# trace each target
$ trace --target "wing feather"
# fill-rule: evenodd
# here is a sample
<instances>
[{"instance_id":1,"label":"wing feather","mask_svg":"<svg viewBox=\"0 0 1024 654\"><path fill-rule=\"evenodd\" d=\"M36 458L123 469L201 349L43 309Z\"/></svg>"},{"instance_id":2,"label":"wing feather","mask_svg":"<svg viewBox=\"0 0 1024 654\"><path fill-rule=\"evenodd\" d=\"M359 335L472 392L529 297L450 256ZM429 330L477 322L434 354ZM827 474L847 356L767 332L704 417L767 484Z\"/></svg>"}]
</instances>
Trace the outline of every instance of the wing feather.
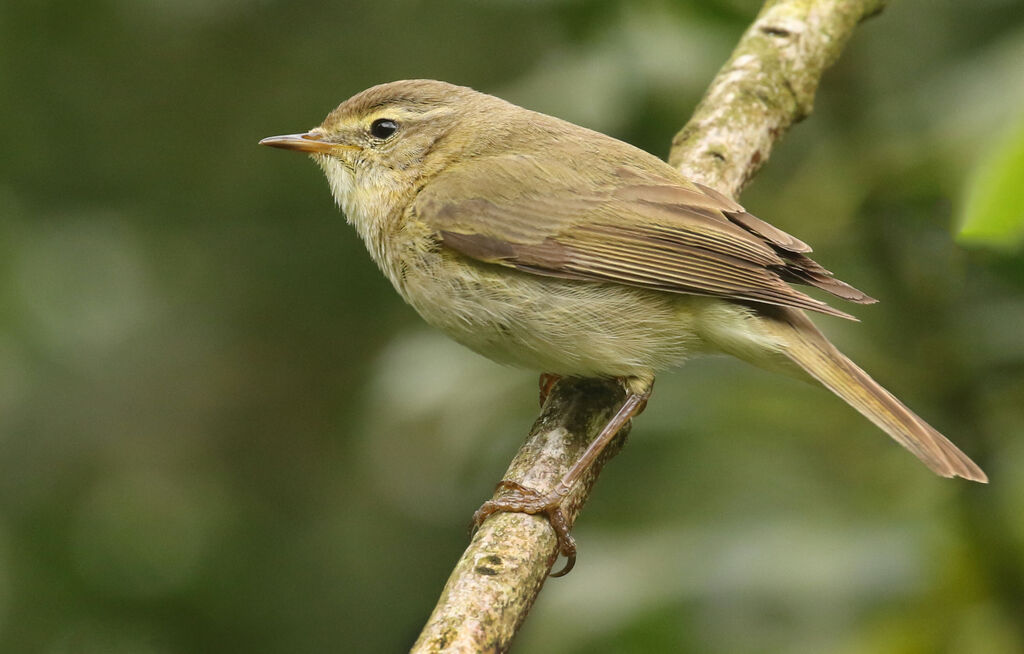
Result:
<instances>
[{"instance_id":1,"label":"wing feather","mask_svg":"<svg viewBox=\"0 0 1024 654\"><path fill-rule=\"evenodd\" d=\"M570 164L524 155L506 155L474 160L448 169L424 187L412 206L416 216L438 232L444 246L481 261L513 267L539 275L618 283L680 293L708 295L807 309L852 319L849 315L792 288L787 282L806 283L853 302L867 303L875 300L837 279L805 254L810 246L746 212L740 205L710 188L691 184L666 165L658 169L619 165L608 174L577 169ZM504 192L481 197L481 189L503 188Z\"/></svg>"}]
</instances>

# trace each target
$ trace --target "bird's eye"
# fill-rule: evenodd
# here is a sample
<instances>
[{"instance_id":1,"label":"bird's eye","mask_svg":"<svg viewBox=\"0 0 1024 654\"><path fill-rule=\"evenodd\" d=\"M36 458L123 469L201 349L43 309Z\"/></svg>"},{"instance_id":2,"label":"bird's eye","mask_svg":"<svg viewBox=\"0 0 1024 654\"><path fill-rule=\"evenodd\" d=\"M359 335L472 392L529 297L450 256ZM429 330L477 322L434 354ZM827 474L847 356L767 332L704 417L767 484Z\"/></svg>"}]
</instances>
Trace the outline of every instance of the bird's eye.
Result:
<instances>
[{"instance_id":1,"label":"bird's eye","mask_svg":"<svg viewBox=\"0 0 1024 654\"><path fill-rule=\"evenodd\" d=\"M370 130L371 135L379 139L386 139L395 133L398 128L398 124L390 119L383 118L375 120L371 123Z\"/></svg>"}]
</instances>

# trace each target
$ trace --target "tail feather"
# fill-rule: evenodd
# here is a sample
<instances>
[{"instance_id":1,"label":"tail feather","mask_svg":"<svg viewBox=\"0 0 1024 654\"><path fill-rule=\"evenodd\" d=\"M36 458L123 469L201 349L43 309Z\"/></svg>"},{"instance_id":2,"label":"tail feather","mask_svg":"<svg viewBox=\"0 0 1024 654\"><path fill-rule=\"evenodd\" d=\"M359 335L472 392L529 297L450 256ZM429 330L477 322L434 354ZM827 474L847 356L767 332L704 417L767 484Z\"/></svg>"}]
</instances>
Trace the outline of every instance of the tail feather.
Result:
<instances>
[{"instance_id":1,"label":"tail feather","mask_svg":"<svg viewBox=\"0 0 1024 654\"><path fill-rule=\"evenodd\" d=\"M834 347L802 312L785 308L779 315L765 317L761 323L782 346L782 353L811 376L848 403L911 452L936 473L945 477L959 477L983 483L988 481L986 474L967 456L945 437L929 425Z\"/></svg>"}]
</instances>

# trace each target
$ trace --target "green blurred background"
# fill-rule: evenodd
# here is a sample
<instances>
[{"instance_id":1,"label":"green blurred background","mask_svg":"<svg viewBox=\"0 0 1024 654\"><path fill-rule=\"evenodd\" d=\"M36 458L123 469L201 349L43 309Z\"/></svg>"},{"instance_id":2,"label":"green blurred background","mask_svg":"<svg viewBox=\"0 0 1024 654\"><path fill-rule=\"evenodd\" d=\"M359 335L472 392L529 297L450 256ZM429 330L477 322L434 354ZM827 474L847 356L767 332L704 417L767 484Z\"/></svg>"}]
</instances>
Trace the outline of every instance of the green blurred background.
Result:
<instances>
[{"instance_id":1,"label":"green blurred background","mask_svg":"<svg viewBox=\"0 0 1024 654\"><path fill-rule=\"evenodd\" d=\"M401 303L336 210L319 170L301 157L255 146L260 137L308 129L347 96L378 82L421 76L463 83L623 138L661 156L758 8L753 0L678 2L550 0L320 2L259 0L7 0L0 7L0 649L11 653L400 652L411 644L467 540L468 517L485 499L537 413L535 373L501 368L444 340ZM701 360L663 379L624 452L608 467L576 530L582 558L571 576L548 584L516 644L521 652L678 652L1001 653L1024 652L1024 268L1019 249L1024 201L1024 13L1018 0L902 0L863 26L822 86L814 115L788 135L742 200L752 211L815 245L819 261L882 302L854 310L863 323L817 320L842 348L970 453L993 478L989 487L937 478L851 410L822 390L722 359Z\"/></svg>"}]
</instances>

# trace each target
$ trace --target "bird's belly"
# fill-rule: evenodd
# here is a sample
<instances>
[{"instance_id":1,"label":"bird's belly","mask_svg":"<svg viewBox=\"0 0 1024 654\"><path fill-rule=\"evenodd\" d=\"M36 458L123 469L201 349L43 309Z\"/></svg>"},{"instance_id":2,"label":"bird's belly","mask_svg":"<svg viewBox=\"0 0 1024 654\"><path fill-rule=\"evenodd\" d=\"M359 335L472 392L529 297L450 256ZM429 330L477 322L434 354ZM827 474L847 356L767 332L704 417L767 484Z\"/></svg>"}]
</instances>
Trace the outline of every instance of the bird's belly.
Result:
<instances>
[{"instance_id":1,"label":"bird's belly","mask_svg":"<svg viewBox=\"0 0 1024 654\"><path fill-rule=\"evenodd\" d=\"M705 348L695 329L703 307L714 300L616 285L540 276L497 265L481 263L443 251L415 261L416 274L406 274L402 283L395 283L401 294L429 323L447 333L451 338L495 361L550 373L584 376L644 376L682 363L693 351Z\"/></svg>"}]
</instances>

